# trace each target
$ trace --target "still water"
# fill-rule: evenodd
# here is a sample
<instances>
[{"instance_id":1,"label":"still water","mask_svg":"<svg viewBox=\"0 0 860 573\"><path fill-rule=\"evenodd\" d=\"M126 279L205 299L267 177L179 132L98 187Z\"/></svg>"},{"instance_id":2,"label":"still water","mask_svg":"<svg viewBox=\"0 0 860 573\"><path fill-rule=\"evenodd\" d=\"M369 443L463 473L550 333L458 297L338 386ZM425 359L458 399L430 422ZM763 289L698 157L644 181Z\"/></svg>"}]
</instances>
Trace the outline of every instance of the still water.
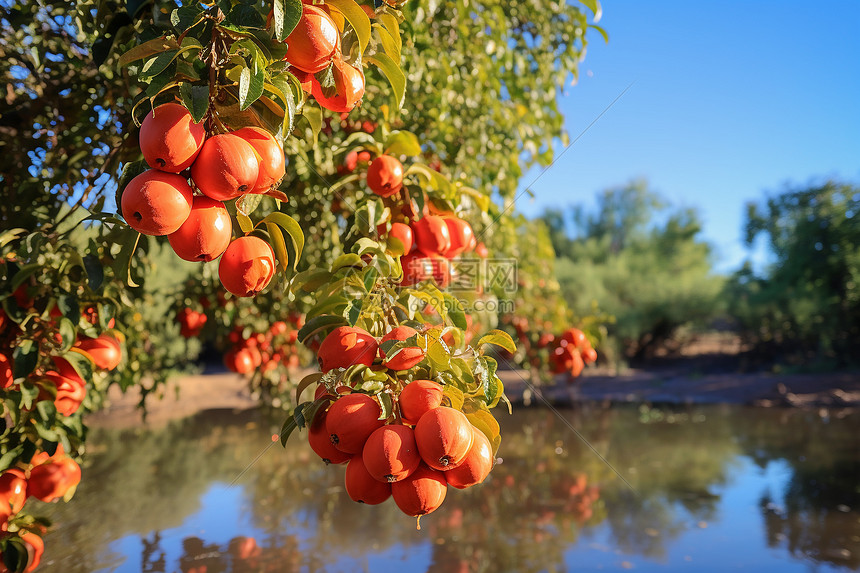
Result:
<instances>
[{"instance_id":1,"label":"still water","mask_svg":"<svg viewBox=\"0 0 860 573\"><path fill-rule=\"evenodd\" d=\"M343 467L325 467L295 434L285 450L270 440L280 423L258 412L202 414L158 430L93 430L94 448L84 469L84 480L72 502L49 507L56 526L46 539L47 552L40 571L70 573L99 571L184 573L273 572L511 572L620 570L649 571L847 571L860 569L860 411L801 411L712 406L670 410L627 408L566 410L557 415L545 409L521 409L512 415L500 414L503 439L500 462L483 485L464 491L450 489L443 507L421 520L421 531L389 501L375 508L352 503L342 489ZM567 425L575 427L632 487L628 487Z\"/></svg>"}]
</instances>

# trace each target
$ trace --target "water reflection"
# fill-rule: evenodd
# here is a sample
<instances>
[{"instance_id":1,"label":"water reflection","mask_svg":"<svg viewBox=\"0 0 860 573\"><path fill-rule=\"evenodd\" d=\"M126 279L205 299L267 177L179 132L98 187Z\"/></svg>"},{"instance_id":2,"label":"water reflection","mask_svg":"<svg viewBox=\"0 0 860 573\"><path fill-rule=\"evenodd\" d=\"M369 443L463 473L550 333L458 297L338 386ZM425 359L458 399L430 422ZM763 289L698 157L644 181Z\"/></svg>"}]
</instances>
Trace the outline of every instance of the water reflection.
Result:
<instances>
[{"instance_id":1,"label":"water reflection","mask_svg":"<svg viewBox=\"0 0 860 573\"><path fill-rule=\"evenodd\" d=\"M676 412L634 409L589 409L562 412L633 486L634 492L551 412L533 408L502 417L503 459L483 486L464 491L451 490L439 511L422 519L421 532L390 503L372 507L351 503L342 488L343 467L325 467L300 440L268 448L234 486L229 485L265 449L279 426L256 411L239 414L210 412L157 431L93 431L92 440L96 445L74 503L52 506L58 526L48 537L45 572L131 571L199 573L254 571L339 571L524 572L632 568L639 570L707 569L722 570L745 563L761 570L860 569L860 413L848 411L828 418L811 412L721 407L700 407Z\"/></svg>"}]
</instances>

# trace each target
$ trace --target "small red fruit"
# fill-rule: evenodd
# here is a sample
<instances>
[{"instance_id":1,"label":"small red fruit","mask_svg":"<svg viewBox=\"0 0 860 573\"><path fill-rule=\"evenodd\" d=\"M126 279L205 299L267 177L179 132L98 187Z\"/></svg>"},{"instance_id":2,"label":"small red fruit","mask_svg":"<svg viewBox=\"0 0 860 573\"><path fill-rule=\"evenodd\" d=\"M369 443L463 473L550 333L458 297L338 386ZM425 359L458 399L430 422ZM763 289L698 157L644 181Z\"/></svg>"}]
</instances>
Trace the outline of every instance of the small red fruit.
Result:
<instances>
[{"instance_id":1,"label":"small red fruit","mask_svg":"<svg viewBox=\"0 0 860 573\"><path fill-rule=\"evenodd\" d=\"M365 94L365 79L362 71L336 57L334 61L332 70L334 79L334 93L326 96L322 87L315 77L311 81L311 94L322 107L335 112L347 112L352 110Z\"/></svg>"},{"instance_id":2,"label":"small red fruit","mask_svg":"<svg viewBox=\"0 0 860 573\"><path fill-rule=\"evenodd\" d=\"M114 337L106 334L103 334L96 338L82 337L75 346L86 352L92 358L95 365L98 369L105 370L113 370L119 365L122 359L122 354L120 342Z\"/></svg>"},{"instance_id":3,"label":"small red fruit","mask_svg":"<svg viewBox=\"0 0 860 573\"><path fill-rule=\"evenodd\" d=\"M405 423L415 425L425 413L436 408L440 407L443 399L443 387L439 384L430 380L414 380L405 386L399 397L401 416Z\"/></svg>"},{"instance_id":4,"label":"small red fruit","mask_svg":"<svg viewBox=\"0 0 860 573\"><path fill-rule=\"evenodd\" d=\"M176 231L185 222L191 211L193 192L185 179L181 176L154 170L148 170L131 180L122 193L121 202L121 211L127 223L134 229L143 234L154 236L163 236Z\"/></svg>"},{"instance_id":5,"label":"small red fruit","mask_svg":"<svg viewBox=\"0 0 860 573\"><path fill-rule=\"evenodd\" d=\"M403 272L403 277L400 284L404 286L411 286L433 277L433 265L430 259L424 256L421 252L416 250L411 253L401 257L400 261Z\"/></svg>"},{"instance_id":6,"label":"small red fruit","mask_svg":"<svg viewBox=\"0 0 860 573\"><path fill-rule=\"evenodd\" d=\"M576 328L570 328L563 332L560 338L568 344L571 344L575 347L580 348L584 348L591 345L583 332Z\"/></svg>"},{"instance_id":7,"label":"small red fruit","mask_svg":"<svg viewBox=\"0 0 860 573\"><path fill-rule=\"evenodd\" d=\"M84 381L70 363L64 359L56 357L54 363L56 370L48 371L44 377L56 387L56 395L54 399L54 403L57 410L61 415L69 416L75 413L79 408L86 395L86 385Z\"/></svg>"},{"instance_id":8,"label":"small red fruit","mask_svg":"<svg viewBox=\"0 0 860 573\"><path fill-rule=\"evenodd\" d=\"M331 443L339 450L351 454L356 454L360 453L368 437L378 428L382 426L384 422L379 419L381 409L375 400L366 394L355 393L340 397L330 408L326 416L326 426L330 435Z\"/></svg>"},{"instance_id":9,"label":"small red fruit","mask_svg":"<svg viewBox=\"0 0 860 573\"><path fill-rule=\"evenodd\" d=\"M64 455L59 457L55 457L44 463L36 466L29 470L29 475L27 483L27 494L46 503L64 497L70 489L77 486L81 479L81 470L79 465L70 457Z\"/></svg>"},{"instance_id":10,"label":"small red fruit","mask_svg":"<svg viewBox=\"0 0 860 573\"><path fill-rule=\"evenodd\" d=\"M394 222L391 226L388 236L389 239L398 239L402 245L404 249L403 253L406 254L410 253L414 244L414 240L412 228L404 223Z\"/></svg>"},{"instance_id":11,"label":"small red fruit","mask_svg":"<svg viewBox=\"0 0 860 573\"><path fill-rule=\"evenodd\" d=\"M462 219L455 217L448 217L444 219L448 228L451 241L450 248L443 254L447 258L454 258L469 249L474 240L474 233L469 223Z\"/></svg>"},{"instance_id":12,"label":"small red fruit","mask_svg":"<svg viewBox=\"0 0 860 573\"><path fill-rule=\"evenodd\" d=\"M315 6L304 4L303 9L303 14L298 24L285 40L287 47L286 60L293 66L305 72L314 74L324 69L338 51L340 46L340 36L337 28L331 17L323 10Z\"/></svg>"},{"instance_id":13,"label":"small red fruit","mask_svg":"<svg viewBox=\"0 0 860 573\"><path fill-rule=\"evenodd\" d=\"M168 235L168 240L175 253L182 259L189 261L209 262L219 257L226 249L232 237L232 224L229 213L223 203L205 196L194 196L190 215L178 230Z\"/></svg>"},{"instance_id":14,"label":"small red fruit","mask_svg":"<svg viewBox=\"0 0 860 573\"><path fill-rule=\"evenodd\" d=\"M285 174L285 157L284 150L272 134L266 130L258 127L246 127L233 132L233 135L240 137L252 146L259 157L259 173L255 184L251 193L265 193L278 184L283 178Z\"/></svg>"},{"instance_id":15,"label":"small red fruit","mask_svg":"<svg viewBox=\"0 0 860 573\"><path fill-rule=\"evenodd\" d=\"M447 483L443 474L421 463L414 472L404 480L392 484L392 495L397 506L406 514L413 517L417 517L428 514L436 510L444 501L447 491Z\"/></svg>"},{"instance_id":16,"label":"small red fruit","mask_svg":"<svg viewBox=\"0 0 860 573\"><path fill-rule=\"evenodd\" d=\"M402 186L403 174L403 165L395 158L388 155L382 155L373 160L368 169L367 174L367 183L372 192L382 197L388 197L398 192Z\"/></svg>"},{"instance_id":17,"label":"small red fruit","mask_svg":"<svg viewBox=\"0 0 860 573\"><path fill-rule=\"evenodd\" d=\"M475 253L478 257L483 258L488 258L489 252L486 246L483 242L479 242L474 248Z\"/></svg>"},{"instance_id":18,"label":"small red fruit","mask_svg":"<svg viewBox=\"0 0 860 573\"><path fill-rule=\"evenodd\" d=\"M180 324L180 332L183 337L188 338L198 336L208 319L205 314L186 307L181 310L177 316L177 320Z\"/></svg>"},{"instance_id":19,"label":"small red fruit","mask_svg":"<svg viewBox=\"0 0 860 573\"><path fill-rule=\"evenodd\" d=\"M0 389L5 389L11 387L14 380L12 359L4 353L0 353Z\"/></svg>"},{"instance_id":20,"label":"small red fruit","mask_svg":"<svg viewBox=\"0 0 860 573\"><path fill-rule=\"evenodd\" d=\"M231 242L222 256L219 263L219 277L225 289L237 296L244 297L254 296L268 285L275 273L275 256L272 248L266 241L254 236L243 236Z\"/></svg>"},{"instance_id":21,"label":"small red fruit","mask_svg":"<svg viewBox=\"0 0 860 573\"><path fill-rule=\"evenodd\" d=\"M342 464L350 460L350 455L334 447L331 441L331 435L327 429L326 419L327 413L321 407L317 412L312 423L309 427L308 441L313 451L327 464ZM325 391L325 385L319 386ZM314 399L319 399L316 395Z\"/></svg>"},{"instance_id":22,"label":"small red fruit","mask_svg":"<svg viewBox=\"0 0 860 573\"><path fill-rule=\"evenodd\" d=\"M26 501L27 493L27 484L24 473L16 469L9 469L0 474L0 523L4 524L8 521L10 517L16 515L21 509Z\"/></svg>"},{"instance_id":23,"label":"small red fruit","mask_svg":"<svg viewBox=\"0 0 860 573\"><path fill-rule=\"evenodd\" d=\"M425 354L421 348L415 347L409 347L401 349L397 354L388 359L385 353L380 346L380 355L383 360L383 365L394 371L408 370L417 364L424 358ZM400 341L404 341L418 334L416 330L408 326L398 326L393 329L382 337L380 344L391 340Z\"/></svg>"},{"instance_id":24,"label":"small red fruit","mask_svg":"<svg viewBox=\"0 0 860 573\"><path fill-rule=\"evenodd\" d=\"M252 146L246 140L231 133L225 133L208 138L191 168L191 176L198 189L206 196L221 201L227 201L253 191L259 176L259 161Z\"/></svg>"},{"instance_id":25,"label":"small red fruit","mask_svg":"<svg viewBox=\"0 0 860 573\"><path fill-rule=\"evenodd\" d=\"M443 471L457 467L465 458L472 444L473 439L472 426L467 417L460 411L449 407L441 406L425 413L415 426L415 436L419 451L424 462L431 468Z\"/></svg>"},{"instance_id":26,"label":"small red fruit","mask_svg":"<svg viewBox=\"0 0 860 573\"><path fill-rule=\"evenodd\" d=\"M377 480L390 483L398 482L409 476L417 468L421 461L415 441L414 432L411 428L398 424L390 424L377 429L368 437L362 452L365 467L372 477Z\"/></svg>"},{"instance_id":27,"label":"small red fruit","mask_svg":"<svg viewBox=\"0 0 860 573\"><path fill-rule=\"evenodd\" d=\"M582 351L582 356L583 360L586 364L590 364L596 362L598 356L596 351L593 347L589 346Z\"/></svg>"},{"instance_id":28,"label":"small red fruit","mask_svg":"<svg viewBox=\"0 0 860 573\"><path fill-rule=\"evenodd\" d=\"M346 490L349 496L353 501L370 505L375 505L385 502L391 495L391 486L388 482L379 481L373 478L368 471L363 460L362 455L354 455L350 460L347 466L345 474L345 484Z\"/></svg>"},{"instance_id":29,"label":"small red fruit","mask_svg":"<svg viewBox=\"0 0 860 573\"><path fill-rule=\"evenodd\" d=\"M252 352L247 348L241 348L228 351L224 356L224 362L226 366L230 371L241 374L248 374L254 371L255 367L255 361Z\"/></svg>"},{"instance_id":30,"label":"small red fruit","mask_svg":"<svg viewBox=\"0 0 860 573\"><path fill-rule=\"evenodd\" d=\"M464 489L482 482L489 474L493 466L494 458L490 441L484 433L473 426L473 443L463 462L457 467L445 472L447 483L458 489Z\"/></svg>"},{"instance_id":31,"label":"small red fruit","mask_svg":"<svg viewBox=\"0 0 860 573\"><path fill-rule=\"evenodd\" d=\"M428 215L412 224L412 228L414 233L417 249L427 256L441 255L448 251L451 247L451 238L449 229L445 221L442 217L434 215Z\"/></svg>"},{"instance_id":32,"label":"small red fruit","mask_svg":"<svg viewBox=\"0 0 860 573\"><path fill-rule=\"evenodd\" d=\"M378 350L378 343L368 332L360 328L343 326L335 329L323 340L318 352L318 361L321 369L324 373L337 368L347 368L355 364L372 365Z\"/></svg>"},{"instance_id":33,"label":"small red fruit","mask_svg":"<svg viewBox=\"0 0 860 573\"><path fill-rule=\"evenodd\" d=\"M187 109L178 103L167 103L157 107L146 116L139 130L139 142L141 150L148 165L155 169L172 173L178 173L191 166L203 145L206 135L203 123L196 124Z\"/></svg>"}]
</instances>

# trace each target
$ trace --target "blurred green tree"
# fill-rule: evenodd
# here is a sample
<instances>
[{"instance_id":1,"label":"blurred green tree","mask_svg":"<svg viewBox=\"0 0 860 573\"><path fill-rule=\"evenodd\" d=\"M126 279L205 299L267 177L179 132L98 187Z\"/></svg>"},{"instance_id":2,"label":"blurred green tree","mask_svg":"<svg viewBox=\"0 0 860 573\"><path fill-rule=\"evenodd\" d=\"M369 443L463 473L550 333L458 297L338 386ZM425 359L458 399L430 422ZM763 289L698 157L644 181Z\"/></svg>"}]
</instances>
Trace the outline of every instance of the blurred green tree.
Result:
<instances>
[{"instance_id":1,"label":"blurred green tree","mask_svg":"<svg viewBox=\"0 0 860 573\"><path fill-rule=\"evenodd\" d=\"M617 319L608 331L620 351L629 358L647 358L666 346L683 326L704 324L717 315L721 307L720 293L724 281L712 271L712 247L700 238L701 223L695 211L687 208L672 208L643 181L635 181L624 186L603 191L598 197L596 208L590 212L580 205L572 207L568 213L557 210L548 211L542 218L550 229L550 235L558 257L557 276L566 300L576 312L583 315L593 312L593 301L599 301L600 308Z\"/></svg>"}]
</instances>

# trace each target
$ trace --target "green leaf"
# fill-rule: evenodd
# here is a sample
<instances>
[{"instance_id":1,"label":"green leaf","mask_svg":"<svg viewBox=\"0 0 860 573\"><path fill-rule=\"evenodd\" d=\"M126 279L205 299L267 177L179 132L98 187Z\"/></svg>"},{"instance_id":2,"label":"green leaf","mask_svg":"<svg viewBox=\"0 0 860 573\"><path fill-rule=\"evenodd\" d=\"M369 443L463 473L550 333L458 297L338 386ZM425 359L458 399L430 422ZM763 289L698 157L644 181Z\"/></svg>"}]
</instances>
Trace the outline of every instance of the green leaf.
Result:
<instances>
[{"instance_id":1,"label":"green leaf","mask_svg":"<svg viewBox=\"0 0 860 573\"><path fill-rule=\"evenodd\" d=\"M187 82L183 82L180 86L179 91L183 104L190 112L195 123L199 123L204 118L209 107L209 85L193 85Z\"/></svg>"},{"instance_id":2,"label":"green leaf","mask_svg":"<svg viewBox=\"0 0 860 573\"><path fill-rule=\"evenodd\" d=\"M395 63L399 63L401 58L400 44L393 38L388 30L382 24L373 24L373 28L377 30L378 36L383 47L383 51L390 56Z\"/></svg>"},{"instance_id":3,"label":"green leaf","mask_svg":"<svg viewBox=\"0 0 860 573\"><path fill-rule=\"evenodd\" d=\"M39 350L38 345L34 344L32 340L24 340L15 348L12 355L13 359L13 376L14 380L20 380L26 378L35 368L38 362Z\"/></svg>"},{"instance_id":4,"label":"green leaf","mask_svg":"<svg viewBox=\"0 0 860 573\"><path fill-rule=\"evenodd\" d=\"M171 12L170 20L171 24L177 32L181 34L201 21L205 13L200 9L199 5L185 5L176 9Z\"/></svg>"},{"instance_id":5,"label":"green leaf","mask_svg":"<svg viewBox=\"0 0 860 573\"><path fill-rule=\"evenodd\" d=\"M90 382L93 377L93 362L91 357L83 351L75 348L62 355L62 358L68 362L85 382Z\"/></svg>"},{"instance_id":6,"label":"green leaf","mask_svg":"<svg viewBox=\"0 0 860 573\"><path fill-rule=\"evenodd\" d=\"M303 13L303 3L299 0L274 0L273 5L273 21L275 37L278 41L284 41L299 23Z\"/></svg>"},{"instance_id":7,"label":"green leaf","mask_svg":"<svg viewBox=\"0 0 860 573\"><path fill-rule=\"evenodd\" d=\"M596 30L600 33L604 40L607 45L609 42L609 36L606 30L602 27L595 24L590 24L588 27Z\"/></svg>"},{"instance_id":8,"label":"green leaf","mask_svg":"<svg viewBox=\"0 0 860 573\"><path fill-rule=\"evenodd\" d=\"M247 216L257 209L263 199L263 195L252 193L246 193L238 198L235 204L237 211Z\"/></svg>"},{"instance_id":9,"label":"green leaf","mask_svg":"<svg viewBox=\"0 0 860 573\"><path fill-rule=\"evenodd\" d=\"M399 24L397 17L390 13L386 12L383 12L376 15L376 20L382 23L389 35L396 44L397 51L400 52L402 49L402 40L400 35Z\"/></svg>"},{"instance_id":10,"label":"green leaf","mask_svg":"<svg viewBox=\"0 0 860 573\"><path fill-rule=\"evenodd\" d=\"M278 260L282 271L285 272L289 267L289 259L283 234L279 226L273 223L266 223L266 226L271 238L271 244Z\"/></svg>"},{"instance_id":11,"label":"green leaf","mask_svg":"<svg viewBox=\"0 0 860 573\"><path fill-rule=\"evenodd\" d=\"M385 154L395 155L420 156L422 151L417 136L410 131L392 131L385 142Z\"/></svg>"},{"instance_id":12,"label":"green leaf","mask_svg":"<svg viewBox=\"0 0 860 573\"><path fill-rule=\"evenodd\" d=\"M43 268L43 265L39 263L30 263L20 268L13 277L10 286L10 290L14 292L16 290L27 280Z\"/></svg>"},{"instance_id":13,"label":"green leaf","mask_svg":"<svg viewBox=\"0 0 860 573\"><path fill-rule=\"evenodd\" d=\"M144 64L137 76L138 81L147 82L162 72L171 64L178 54L178 50L173 49L163 52L148 59Z\"/></svg>"},{"instance_id":14,"label":"green leaf","mask_svg":"<svg viewBox=\"0 0 860 573\"><path fill-rule=\"evenodd\" d=\"M264 84L264 69L260 68L255 61L248 67L242 67L239 83L239 96L240 110L244 111L262 95Z\"/></svg>"},{"instance_id":15,"label":"green leaf","mask_svg":"<svg viewBox=\"0 0 860 573\"><path fill-rule=\"evenodd\" d=\"M304 344L305 340L323 330L332 329L339 326L344 326L346 322L343 316L324 315L308 319L305 325L298 331L298 340Z\"/></svg>"},{"instance_id":16,"label":"green leaf","mask_svg":"<svg viewBox=\"0 0 860 573\"><path fill-rule=\"evenodd\" d=\"M333 273L342 268L349 267L357 267L362 268L364 264L360 256L354 253L346 253L337 257L333 263L330 270Z\"/></svg>"},{"instance_id":17,"label":"green leaf","mask_svg":"<svg viewBox=\"0 0 860 573\"><path fill-rule=\"evenodd\" d=\"M133 288L140 286L132 279L131 266L132 258L139 242L141 234L136 231L129 230L122 247L114 262L113 267L115 275L123 280L126 285Z\"/></svg>"},{"instance_id":18,"label":"green leaf","mask_svg":"<svg viewBox=\"0 0 860 573\"><path fill-rule=\"evenodd\" d=\"M386 77L392 87L394 103L396 108L402 108L406 85L406 76L397 64L385 53L378 53L366 59L368 62L378 67Z\"/></svg>"},{"instance_id":19,"label":"green leaf","mask_svg":"<svg viewBox=\"0 0 860 573\"><path fill-rule=\"evenodd\" d=\"M226 22L235 26L242 30L247 28L264 29L266 24L265 19L254 4L240 3L232 7L226 16Z\"/></svg>"},{"instance_id":20,"label":"green leaf","mask_svg":"<svg viewBox=\"0 0 860 573\"><path fill-rule=\"evenodd\" d=\"M443 396L447 397L451 404L451 407L458 410L461 410L463 406L465 397L462 390L451 384L445 384L443 388Z\"/></svg>"},{"instance_id":21,"label":"green leaf","mask_svg":"<svg viewBox=\"0 0 860 573\"><path fill-rule=\"evenodd\" d=\"M459 300L449 293L443 293L444 298L448 312L448 315L456 328L463 330L465 330L469 327L465 317L465 313Z\"/></svg>"},{"instance_id":22,"label":"green leaf","mask_svg":"<svg viewBox=\"0 0 860 573\"><path fill-rule=\"evenodd\" d=\"M324 374L320 372L316 372L308 375L303 378L299 383L296 388L295 395L295 402L300 404L300 399L301 395L305 389L314 384L318 384L324 375Z\"/></svg>"},{"instance_id":23,"label":"green leaf","mask_svg":"<svg viewBox=\"0 0 860 573\"><path fill-rule=\"evenodd\" d=\"M274 223L281 226L290 238L295 256L292 267L295 271L304 247L304 234L299 224L292 217L280 212L272 212L262 220L263 223Z\"/></svg>"},{"instance_id":24,"label":"green leaf","mask_svg":"<svg viewBox=\"0 0 860 573\"><path fill-rule=\"evenodd\" d=\"M308 105L307 102L302 111L302 115L308 122L312 130L314 141L314 145L316 145L319 134L321 130L323 121L322 111L319 107Z\"/></svg>"},{"instance_id":25,"label":"green leaf","mask_svg":"<svg viewBox=\"0 0 860 573\"><path fill-rule=\"evenodd\" d=\"M381 408L381 412L378 420L386 420L392 415L393 411L393 400L391 395L387 393L382 393L378 395Z\"/></svg>"},{"instance_id":26,"label":"green leaf","mask_svg":"<svg viewBox=\"0 0 860 573\"><path fill-rule=\"evenodd\" d=\"M104 280L104 268L98 256L91 254L86 254L83 258L85 269L87 273L88 285L91 290L96 291L100 288Z\"/></svg>"},{"instance_id":27,"label":"green leaf","mask_svg":"<svg viewBox=\"0 0 860 573\"><path fill-rule=\"evenodd\" d=\"M150 0L126 0L126 10L128 14L133 19L141 12L144 7L150 4Z\"/></svg>"},{"instance_id":28,"label":"green leaf","mask_svg":"<svg viewBox=\"0 0 860 573\"><path fill-rule=\"evenodd\" d=\"M65 352L71 348L75 342L77 337L77 330L73 324L72 321L65 317L62 317L59 322L59 326L58 330L62 340L62 351Z\"/></svg>"},{"instance_id":29,"label":"green leaf","mask_svg":"<svg viewBox=\"0 0 860 573\"><path fill-rule=\"evenodd\" d=\"M364 271L363 282L366 292L371 292L375 285L379 274L378 270L374 267L369 267Z\"/></svg>"},{"instance_id":30,"label":"green leaf","mask_svg":"<svg viewBox=\"0 0 860 573\"><path fill-rule=\"evenodd\" d=\"M122 194L127 186L134 178L148 170L149 168L145 160L138 160L126 163L125 163L117 183L117 188L115 196L116 205L119 207L121 204L121 200Z\"/></svg>"},{"instance_id":31,"label":"green leaf","mask_svg":"<svg viewBox=\"0 0 860 573\"><path fill-rule=\"evenodd\" d=\"M353 0L327 0L326 4L340 11L355 31L359 42L361 54L365 51L369 42L371 34L371 24L369 18L360 5Z\"/></svg>"},{"instance_id":32,"label":"green leaf","mask_svg":"<svg viewBox=\"0 0 860 573\"><path fill-rule=\"evenodd\" d=\"M348 302L344 311L344 315L347 319L349 325L354 327L360 317L364 302L365 299L361 298L357 298L351 300Z\"/></svg>"},{"instance_id":33,"label":"green leaf","mask_svg":"<svg viewBox=\"0 0 860 573\"><path fill-rule=\"evenodd\" d=\"M592 12L594 16L594 22L598 22L602 16L602 8L599 0L580 0L582 4L589 8Z\"/></svg>"},{"instance_id":34,"label":"green leaf","mask_svg":"<svg viewBox=\"0 0 860 573\"><path fill-rule=\"evenodd\" d=\"M492 344L500 347L512 353L516 353L516 345L510 335L506 332L499 330L491 330L478 341L476 348L478 348L484 344Z\"/></svg>"}]
</instances>

